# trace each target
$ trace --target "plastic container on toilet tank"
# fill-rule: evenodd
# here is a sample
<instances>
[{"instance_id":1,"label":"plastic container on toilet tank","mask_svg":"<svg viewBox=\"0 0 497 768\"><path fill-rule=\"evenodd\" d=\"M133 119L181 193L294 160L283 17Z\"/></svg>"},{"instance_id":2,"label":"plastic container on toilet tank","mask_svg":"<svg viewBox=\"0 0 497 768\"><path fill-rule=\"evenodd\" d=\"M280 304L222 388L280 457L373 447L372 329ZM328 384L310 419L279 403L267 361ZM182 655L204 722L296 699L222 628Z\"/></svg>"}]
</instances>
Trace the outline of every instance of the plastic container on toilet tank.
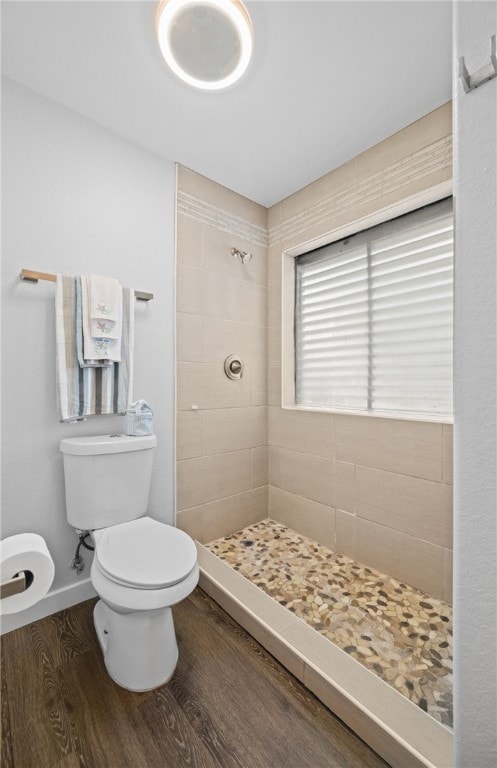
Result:
<instances>
[{"instance_id":1,"label":"plastic container on toilet tank","mask_svg":"<svg viewBox=\"0 0 497 768\"><path fill-rule=\"evenodd\" d=\"M147 509L154 451L157 441L155 435L137 437L120 434L61 439L60 449L63 454L66 498L67 520L73 527L89 530L112 526L144 516Z\"/></svg>"}]
</instances>

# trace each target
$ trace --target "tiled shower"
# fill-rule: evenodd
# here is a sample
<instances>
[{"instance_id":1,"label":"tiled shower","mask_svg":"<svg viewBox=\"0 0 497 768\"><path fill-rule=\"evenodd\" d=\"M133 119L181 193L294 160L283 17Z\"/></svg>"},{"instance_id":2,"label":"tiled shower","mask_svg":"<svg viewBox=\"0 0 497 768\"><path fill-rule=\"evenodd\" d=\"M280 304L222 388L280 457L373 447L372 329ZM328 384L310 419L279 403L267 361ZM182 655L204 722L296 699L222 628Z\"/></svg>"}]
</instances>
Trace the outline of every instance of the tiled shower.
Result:
<instances>
[{"instance_id":1,"label":"tiled shower","mask_svg":"<svg viewBox=\"0 0 497 768\"><path fill-rule=\"evenodd\" d=\"M452 570L452 425L447 422L383 418L282 408L281 380L282 318L282 252L405 200L412 200L432 189L446 189L451 180L451 104L442 107L267 210L183 167L178 168L177 212L177 524L271 596L443 724L451 725L451 631L450 614ZM358 621L344 625L342 636L333 629L336 617L360 605L365 594L371 603L366 607L379 623L376 631ZM228 355L238 354L245 363L244 377L234 382L225 377L222 363ZM337 575L343 593L328 600L321 577L327 568ZM230 254L232 246L254 254L245 266ZM295 575L299 558L308 574ZM293 593L285 582L301 585L300 594Z\"/></svg>"}]
</instances>

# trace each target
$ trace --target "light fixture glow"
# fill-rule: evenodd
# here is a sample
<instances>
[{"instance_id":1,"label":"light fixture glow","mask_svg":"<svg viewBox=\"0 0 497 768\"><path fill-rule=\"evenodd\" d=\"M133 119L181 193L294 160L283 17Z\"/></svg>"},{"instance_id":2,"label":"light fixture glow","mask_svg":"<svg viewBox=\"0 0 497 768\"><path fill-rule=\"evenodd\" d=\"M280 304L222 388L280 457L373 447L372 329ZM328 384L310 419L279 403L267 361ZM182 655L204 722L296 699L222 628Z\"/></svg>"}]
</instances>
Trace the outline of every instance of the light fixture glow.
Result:
<instances>
[{"instance_id":1,"label":"light fixture glow","mask_svg":"<svg viewBox=\"0 0 497 768\"><path fill-rule=\"evenodd\" d=\"M216 90L224 88L236 82L245 71L250 61L252 50L252 25L248 13L241 0L162 0L157 11L157 34L162 55L173 72L189 85L206 90Z\"/></svg>"}]
</instances>

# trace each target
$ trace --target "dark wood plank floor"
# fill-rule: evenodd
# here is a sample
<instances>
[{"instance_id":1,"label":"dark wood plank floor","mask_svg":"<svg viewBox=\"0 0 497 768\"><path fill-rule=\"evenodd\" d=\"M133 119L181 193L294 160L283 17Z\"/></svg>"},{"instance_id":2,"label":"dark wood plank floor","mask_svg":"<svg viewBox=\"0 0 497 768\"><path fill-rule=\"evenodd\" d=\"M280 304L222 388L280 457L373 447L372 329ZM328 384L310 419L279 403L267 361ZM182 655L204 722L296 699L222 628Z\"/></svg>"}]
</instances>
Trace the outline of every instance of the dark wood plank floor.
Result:
<instances>
[{"instance_id":1,"label":"dark wood plank floor","mask_svg":"<svg viewBox=\"0 0 497 768\"><path fill-rule=\"evenodd\" d=\"M2 768L383 768L387 765L198 588L189 598L173 609L181 658L174 676L168 684L151 692L139 694L123 690L108 678L93 628L92 613L94 601L88 601L4 636L2 647Z\"/></svg>"}]
</instances>

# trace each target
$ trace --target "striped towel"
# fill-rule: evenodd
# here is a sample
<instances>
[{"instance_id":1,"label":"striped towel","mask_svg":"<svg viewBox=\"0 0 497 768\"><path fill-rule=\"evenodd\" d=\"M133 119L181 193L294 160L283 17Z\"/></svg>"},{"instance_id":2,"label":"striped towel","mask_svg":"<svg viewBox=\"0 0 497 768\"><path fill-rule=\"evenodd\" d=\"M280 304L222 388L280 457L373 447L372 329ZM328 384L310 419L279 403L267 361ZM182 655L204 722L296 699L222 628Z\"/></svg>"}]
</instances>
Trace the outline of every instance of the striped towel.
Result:
<instances>
[{"instance_id":1,"label":"striped towel","mask_svg":"<svg viewBox=\"0 0 497 768\"><path fill-rule=\"evenodd\" d=\"M58 408L60 421L71 421L94 415L123 414L132 400L133 373L134 323L134 290L123 287L123 314L121 348L121 362L103 367L80 367L78 359L78 331L81 327L77 311L77 278L57 275L56 292L56 377Z\"/></svg>"}]
</instances>

